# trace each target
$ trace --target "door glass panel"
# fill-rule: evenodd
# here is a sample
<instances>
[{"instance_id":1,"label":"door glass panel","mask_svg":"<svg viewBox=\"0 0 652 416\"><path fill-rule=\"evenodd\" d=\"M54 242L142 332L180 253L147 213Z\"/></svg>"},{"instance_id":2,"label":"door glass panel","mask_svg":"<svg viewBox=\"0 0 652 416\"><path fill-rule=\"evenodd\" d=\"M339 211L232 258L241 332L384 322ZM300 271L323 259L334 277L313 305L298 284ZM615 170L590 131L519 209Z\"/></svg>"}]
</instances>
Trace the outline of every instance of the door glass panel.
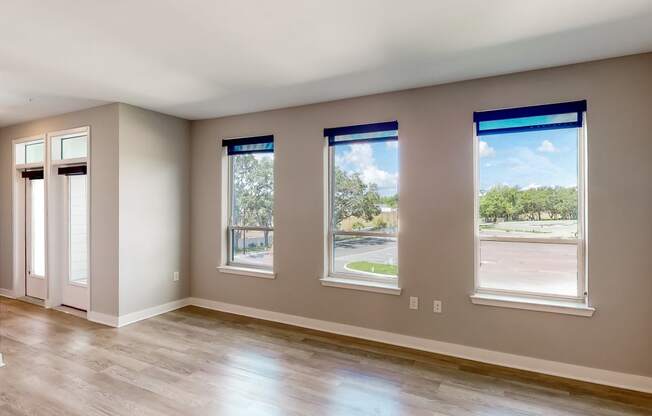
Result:
<instances>
[{"instance_id":1,"label":"door glass panel","mask_svg":"<svg viewBox=\"0 0 652 416\"><path fill-rule=\"evenodd\" d=\"M86 183L87 179L86 175L68 176L69 186L69 274L69 280L74 283L87 285L88 273L88 239L87 188Z\"/></svg>"},{"instance_id":2,"label":"door glass panel","mask_svg":"<svg viewBox=\"0 0 652 416\"><path fill-rule=\"evenodd\" d=\"M30 180L30 206L31 210L30 217L31 269L31 275L45 276L45 208L44 179Z\"/></svg>"}]
</instances>

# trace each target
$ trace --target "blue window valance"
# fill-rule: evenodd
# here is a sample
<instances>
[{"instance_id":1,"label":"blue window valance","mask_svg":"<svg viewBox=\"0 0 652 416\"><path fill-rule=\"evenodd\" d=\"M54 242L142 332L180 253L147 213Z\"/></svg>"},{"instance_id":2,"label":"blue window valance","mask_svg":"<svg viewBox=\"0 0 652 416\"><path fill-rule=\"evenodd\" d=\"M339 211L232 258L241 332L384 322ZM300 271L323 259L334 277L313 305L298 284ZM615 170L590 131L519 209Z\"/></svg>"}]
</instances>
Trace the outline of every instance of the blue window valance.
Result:
<instances>
[{"instance_id":1,"label":"blue window valance","mask_svg":"<svg viewBox=\"0 0 652 416\"><path fill-rule=\"evenodd\" d=\"M261 136L232 139L226 139L222 140L222 145L227 148L228 155L233 155L257 153L274 153L274 135L267 135L265 136Z\"/></svg>"},{"instance_id":2,"label":"blue window valance","mask_svg":"<svg viewBox=\"0 0 652 416\"><path fill-rule=\"evenodd\" d=\"M329 128L324 129L324 137L328 137L329 146L344 144L350 144L374 141L374 142L385 141L394 141L398 140L398 121L391 121L385 122L369 124Z\"/></svg>"},{"instance_id":3,"label":"blue window valance","mask_svg":"<svg viewBox=\"0 0 652 416\"><path fill-rule=\"evenodd\" d=\"M582 127L583 115L587 108L586 100L579 101L523 107L478 112L474 112L474 121L476 125L476 132L478 136L532 131Z\"/></svg>"}]
</instances>

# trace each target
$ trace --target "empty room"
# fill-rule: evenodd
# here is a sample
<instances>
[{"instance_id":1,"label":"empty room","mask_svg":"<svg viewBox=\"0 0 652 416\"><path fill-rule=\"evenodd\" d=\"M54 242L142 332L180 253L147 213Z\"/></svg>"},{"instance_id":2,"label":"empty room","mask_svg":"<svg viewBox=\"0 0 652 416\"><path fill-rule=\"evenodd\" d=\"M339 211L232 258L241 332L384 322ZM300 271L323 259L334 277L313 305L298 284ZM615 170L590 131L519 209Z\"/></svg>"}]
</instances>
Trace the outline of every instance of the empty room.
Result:
<instances>
[{"instance_id":1,"label":"empty room","mask_svg":"<svg viewBox=\"0 0 652 416\"><path fill-rule=\"evenodd\" d=\"M0 5L0 416L202 416L206 415L407 416L601 416L652 415L652 0L405 0L185 0L3 0Z\"/></svg>"}]
</instances>

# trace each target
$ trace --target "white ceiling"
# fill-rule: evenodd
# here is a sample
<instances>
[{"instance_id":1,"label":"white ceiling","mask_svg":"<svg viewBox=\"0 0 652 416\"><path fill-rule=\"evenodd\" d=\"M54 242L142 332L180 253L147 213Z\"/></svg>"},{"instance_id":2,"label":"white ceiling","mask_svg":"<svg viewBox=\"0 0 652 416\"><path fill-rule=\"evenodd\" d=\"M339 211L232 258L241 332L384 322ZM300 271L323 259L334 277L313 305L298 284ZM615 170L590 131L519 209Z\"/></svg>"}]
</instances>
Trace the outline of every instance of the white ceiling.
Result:
<instances>
[{"instance_id":1,"label":"white ceiling","mask_svg":"<svg viewBox=\"0 0 652 416\"><path fill-rule=\"evenodd\" d=\"M118 101L191 119L199 119L317 102L636 53L652 50L652 0L257 0L2 0L0 15L0 126Z\"/></svg>"}]
</instances>

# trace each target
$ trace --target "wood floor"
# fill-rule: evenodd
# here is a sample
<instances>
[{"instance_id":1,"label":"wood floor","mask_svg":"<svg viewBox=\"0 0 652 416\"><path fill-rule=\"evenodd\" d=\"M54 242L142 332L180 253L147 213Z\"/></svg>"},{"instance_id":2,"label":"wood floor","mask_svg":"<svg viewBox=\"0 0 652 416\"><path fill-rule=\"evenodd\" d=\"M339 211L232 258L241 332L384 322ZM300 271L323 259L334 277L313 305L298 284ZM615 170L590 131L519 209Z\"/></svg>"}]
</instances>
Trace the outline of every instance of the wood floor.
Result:
<instances>
[{"instance_id":1,"label":"wood floor","mask_svg":"<svg viewBox=\"0 0 652 416\"><path fill-rule=\"evenodd\" d=\"M47 310L24 303L0 298L0 349L5 355L6 367L0 370L0 415L81 415L85 416L104 415L393 415L652 415L651 396L633 394L524 373L506 371L502 374L488 366L295 328L196 308L188 307L119 329L107 328L61 312Z\"/></svg>"}]
</instances>

